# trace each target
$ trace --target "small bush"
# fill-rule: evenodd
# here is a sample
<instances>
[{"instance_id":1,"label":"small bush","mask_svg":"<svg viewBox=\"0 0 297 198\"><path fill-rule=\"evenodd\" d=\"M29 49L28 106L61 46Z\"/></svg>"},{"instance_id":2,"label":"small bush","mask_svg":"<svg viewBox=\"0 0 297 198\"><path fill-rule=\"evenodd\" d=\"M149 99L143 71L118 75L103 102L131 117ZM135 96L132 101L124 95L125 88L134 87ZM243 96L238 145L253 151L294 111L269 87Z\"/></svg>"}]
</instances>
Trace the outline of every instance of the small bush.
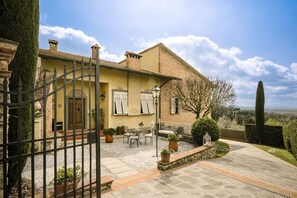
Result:
<instances>
[{"instance_id":1,"label":"small bush","mask_svg":"<svg viewBox=\"0 0 297 198\"><path fill-rule=\"evenodd\" d=\"M103 134L106 135L114 135L116 131L114 128L106 128L104 129L103 130Z\"/></svg>"},{"instance_id":2,"label":"small bush","mask_svg":"<svg viewBox=\"0 0 297 198\"><path fill-rule=\"evenodd\" d=\"M125 132L125 127L123 126L117 126L116 129L116 133L114 134L119 135L123 135Z\"/></svg>"},{"instance_id":3,"label":"small bush","mask_svg":"<svg viewBox=\"0 0 297 198\"><path fill-rule=\"evenodd\" d=\"M219 139L220 135L218 126L215 121L209 118L198 118L193 124L192 128L191 133L196 144L201 145L203 145L203 137L206 133L207 132L211 137L211 141L216 141Z\"/></svg>"},{"instance_id":4,"label":"small bush","mask_svg":"<svg viewBox=\"0 0 297 198\"><path fill-rule=\"evenodd\" d=\"M285 146L288 151L292 152L292 153L297 160L297 120L291 122L284 127L284 131L283 136Z\"/></svg>"}]
</instances>

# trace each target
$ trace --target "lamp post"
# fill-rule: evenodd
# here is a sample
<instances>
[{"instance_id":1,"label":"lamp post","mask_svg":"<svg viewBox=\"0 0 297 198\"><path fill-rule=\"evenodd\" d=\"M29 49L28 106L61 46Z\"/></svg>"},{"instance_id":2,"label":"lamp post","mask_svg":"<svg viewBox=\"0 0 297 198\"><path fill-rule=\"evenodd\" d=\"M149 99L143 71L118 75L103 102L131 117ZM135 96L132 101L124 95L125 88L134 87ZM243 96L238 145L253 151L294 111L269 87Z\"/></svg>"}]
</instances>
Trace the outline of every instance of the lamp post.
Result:
<instances>
[{"instance_id":1,"label":"lamp post","mask_svg":"<svg viewBox=\"0 0 297 198\"><path fill-rule=\"evenodd\" d=\"M155 87L151 90L152 92L153 98L155 99L156 113L156 135L155 133L156 137L156 157L158 157L158 137L159 125L159 121L158 106L158 102L160 95L160 91L161 91L159 87L156 84Z\"/></svg>"}]
</instances>

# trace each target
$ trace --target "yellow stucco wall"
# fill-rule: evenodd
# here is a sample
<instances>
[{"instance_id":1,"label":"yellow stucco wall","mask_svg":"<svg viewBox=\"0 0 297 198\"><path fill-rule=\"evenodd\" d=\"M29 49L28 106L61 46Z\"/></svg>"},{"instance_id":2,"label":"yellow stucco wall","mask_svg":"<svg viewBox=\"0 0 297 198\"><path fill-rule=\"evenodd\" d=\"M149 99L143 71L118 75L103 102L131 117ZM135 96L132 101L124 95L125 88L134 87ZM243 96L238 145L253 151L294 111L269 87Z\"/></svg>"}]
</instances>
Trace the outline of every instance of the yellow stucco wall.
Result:
<instances>
[{"instance_id":1,"label":"yellow stucco wall","mask_svg":"<svg viewBox=\"0 0 297 198\"><path fill-rule=\"evenodd\" d=\"M140 113L140 100L141 92L149 92L156 84L160 85L161 81L153 77L150 77L137 74L129 73L123 71L101 68L100 73L100 85L101 93L105 93L104 101L100 99L100 107L104 109L104 128L110 127L125 126L132 128L138 127L139 122L144 122L144 127L150 127L152 119L155 121L155 114L151 114L145 115ZM128 99L129 115L113 115L113 90L123 90L128 91ZM91 108L86 110L86 128L89 128L89 114L94 107L95 103L95 94L94 89L95 85L93 81L91 85L92 87L90 95L89 93L88 86L89 86L88 82L83 82L83 88L86 99L86 107L88 108L90 102L91 102ZM55 60L41 59L41 69L45 69L53 72L55 66L57 69L57 76L63 75L64 62ZM64 92L62 88L57 94L57 121L65 122L64 117L64 111L68 109L64 105ZM72 85L67 85L66 90L66 94L67 96L73 89ZM81 89L81 81L76 82L76 89ZM62 79L57 82L57 86L62 86L64 82ZM67 68L71 69L74 63L67 63ZM91 117L91 127L94 128L94 123ZM68 75L66 79L71 79L74 75ZM77 71L76 76L80 75L80 71ZM78 63L76 67L81 67ZM84 79L88 81L88 78ZM91 101L89 101L90 97Z\"/></svg>"},{"instance_id":2,"label":"yellow stucco wall","mask_svg":"<svg viewBox=\"0 0 297 198\"><path fill-rule=\"evenodd\" d=\"M141 62L142 69L147 70L154 72L159 72L159 47L155 47L151 49L140 54L142 55Z\"/></svg>"}]
</instances>

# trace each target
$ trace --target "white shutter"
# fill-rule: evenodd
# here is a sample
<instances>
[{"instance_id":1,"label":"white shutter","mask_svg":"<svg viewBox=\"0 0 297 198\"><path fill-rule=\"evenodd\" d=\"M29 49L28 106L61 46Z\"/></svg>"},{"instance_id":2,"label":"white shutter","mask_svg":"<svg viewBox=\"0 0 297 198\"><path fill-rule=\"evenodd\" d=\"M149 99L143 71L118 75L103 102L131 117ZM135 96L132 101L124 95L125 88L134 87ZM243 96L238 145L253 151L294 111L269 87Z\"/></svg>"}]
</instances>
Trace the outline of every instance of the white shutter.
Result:
<instances>
[{"instance_id":1,"label":"white shutter","mask_svg":"<svg viewBox=\"0 0 297 198\"><path fill-rule=\"evenodd\" d=\"M128 114L129 113L128 104L128 96L127 92L121 92L121 102L123 110L123 114Z\"/></svg>"},{"instance_id":2,"label":"white shutter","mask_svg":"<svg viewBox=\"0 0 297 198\"><path fill-rule=\"evenodd\" d=\"M154 102L152 95L153 94L147 94L147 98L148 108L149 113L154 113L154 109L153 100Z\"/></svg>"},{"instance_id":3,"label":"white shutter","mask_svg":"<svg viewBox=\"0 0 297 198\"><path fill-rule=\"evenodd\" d=\"M175 114L176 112L176 108L175 97L172 97L171 100L171 114Z\"/></svg>"},{"instance_id":4,"label":"white shutter","mask_svg":"<svg viewBox=\"0 0 297 198\"><path fill-rule=\"evenodd\" d=\"M142 112L148 114L146 113L150 113L148 111L147 98L147 94L141 94L141 102Z\"/></svg>"},{"instance_id":5,"label":"white shutter","mask_svg":"<svg viewBox=\"0 0 297 198\"><path fill-rule=\"evenodd\" d=\"M114 97L115 109L114 113L121 114L123 113L121 105L121 93L119 92L114 92Z\"/></svg>"}]
</instances>

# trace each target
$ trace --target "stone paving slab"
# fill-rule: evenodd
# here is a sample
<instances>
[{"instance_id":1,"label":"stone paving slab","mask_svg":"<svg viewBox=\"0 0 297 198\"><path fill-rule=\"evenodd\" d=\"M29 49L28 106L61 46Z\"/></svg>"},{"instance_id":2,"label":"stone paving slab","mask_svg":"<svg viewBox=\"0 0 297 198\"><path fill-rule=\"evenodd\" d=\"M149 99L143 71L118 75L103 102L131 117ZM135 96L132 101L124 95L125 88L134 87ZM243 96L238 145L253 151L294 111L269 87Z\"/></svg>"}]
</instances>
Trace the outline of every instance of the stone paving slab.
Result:
<instances>
[{"instance_id":1,"label":"stone paving slab","mask_svg":"<svg viewBox=\"0 0 297 198\"><path fill-rule=\"evenodd\" d=\"M250 144L226 140L230 146L231 150L229 154L222 158L202 161L168 171L160 172L156 169L148 170L141 173L120 179L114 180L114 190L108 193L102 194L103 198L116 197L143 197L204 197L226 197L230 198L243 197L253 197L258 198L267 197L297 197L297 168L272 156Z\"/></svg>"},{"instance_id":2,"label":"stone paving slab","mask_svg":"<svg viewBox=\"0 0 297 198\"><path fill-rule=\"evenodd\" d=\"M211 160L207 160L203 162L207 165L216 167L225 170L229 171L260 180L265 182L274 184L274 185L283 187L296 192L297 194L297 167L294 166L277 158L270 154L265 152L251 144L240 142L228 140L222 140L230 145L231 152L222 158L219 158Z\"/></svg>"},{"instance_id":3,"label":"stone paving slab","mask_svg":"<svg viewBox=\"0 0 297 198\"><path fill-rule=\"evenodd\" d=\"M134 170L130 170L128 171L122 172L117 174L117 177L122 178L133 175L139 173L138 171Z\"/></svg>"},{"instance_id":4,"label":"stone paving slab","mask_svg":"<svg viewBox=\"0 0 297 198\"><path fill-rule=\"evenodd\" d=\"M237 180L216 173L199 167L195 164L179 170L166 172L167 173L154 179L139 183L133 186L130 186L118 191L102 194L102 198L127 198L125 197L133 198L137 198L141 196L142 198L161 197L175 197L173 198L182 197L186 198L197 197L206 197L210 198L215 197L229 197L237 198L246 197L246 198L255 197L262 198L284 197L277 194Z\"/></svg>"}]
</instances>

